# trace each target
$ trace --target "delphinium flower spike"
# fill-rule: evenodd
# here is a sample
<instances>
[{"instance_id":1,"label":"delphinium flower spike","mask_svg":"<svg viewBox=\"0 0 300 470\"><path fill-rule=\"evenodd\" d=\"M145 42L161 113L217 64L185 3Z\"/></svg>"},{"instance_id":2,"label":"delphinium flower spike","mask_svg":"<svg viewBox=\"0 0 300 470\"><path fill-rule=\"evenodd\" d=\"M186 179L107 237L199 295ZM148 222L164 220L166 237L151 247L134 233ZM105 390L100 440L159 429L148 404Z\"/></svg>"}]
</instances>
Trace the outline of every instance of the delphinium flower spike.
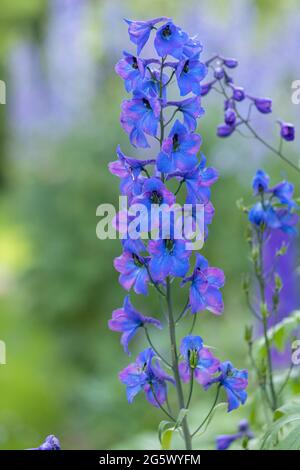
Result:
<instances>
[{"instance_id":1,"label":"delphinium flower spike","mask_svg":"<svg viewBox=\"0 0 300 470\"><path fill-rule=\"evenodd\" d=\"M210 199L212 186L219 177L215 169L206 165L206 157L200 152L202 137L196 133L197 121L204 113L201 101L202 81L207 73L207 65L201 60L202 44L195 38L191 37L170 19L162 17L145 21L126 20L130 39L136 46L136 52L126 51L116 66L116 72L124 81L125 89L130 95L121 105L121 124L134 147L144 148L151 147L151 159L141 160L125 155L118 146L117 151L118 159L109 164L109 171L120 179L121 196L126 196L129 206L118 214L114 224L121 234L123 251L114 261L115 268L120 273L119 281L123 288L136 294L147 295L155 289L164 304L164 311L167 321L155 311L150 317L136 310L127 296L122 307L114 311L108 327L122 333L121 342L127 354L129 343L138 332L145 332L144 338L151 347L138 354L135 361L123 369L119 376L126 387L128 401L132 403L138 392L144 392L149 403L161 409L173 426L182 410L188 409L191 404L194 380L205 390L210 390L213 384L217 383L218 393L213 406L218 402L219 392L222 386L228 395L229 411L237 407L231 394L237 392L239 398L238 405L245 402L247 381L246 372L231 368L232 378L227 374L228 369L212 353L209 347L205 346L201 337L189 335L178 342L177 324L191 313L195 316L201 311L208 310L219 315L224 310L221 290L226 280L221 269L209 266L208 261L199 254L193 256L195 235L200 231L200 239L206 241L208 234L208 226L213 221L214 209ZM196 432L191 432L186 411L178 424L186 449L192 449L192 439ZM177 282L186 293L185 308L176 313L173 304L173 285ZM157 342L152 340L152 332L157 334L162 327L168 330L169 346L162 352L154 346ZM152 36L156 57L141 57L141 51ZM168 91L172 81L178 85L178 99L169 100ZM177 398L176 410L169 407L168 393L175 393ZM177 196L182 195L185 190L185 206L178 205ZM228 124L234 121L233 110L227 117ZM234 67L234 61L228 59L228 67ZM158 141L159 149L155 150Z\"/></svg>"}]
</instances>

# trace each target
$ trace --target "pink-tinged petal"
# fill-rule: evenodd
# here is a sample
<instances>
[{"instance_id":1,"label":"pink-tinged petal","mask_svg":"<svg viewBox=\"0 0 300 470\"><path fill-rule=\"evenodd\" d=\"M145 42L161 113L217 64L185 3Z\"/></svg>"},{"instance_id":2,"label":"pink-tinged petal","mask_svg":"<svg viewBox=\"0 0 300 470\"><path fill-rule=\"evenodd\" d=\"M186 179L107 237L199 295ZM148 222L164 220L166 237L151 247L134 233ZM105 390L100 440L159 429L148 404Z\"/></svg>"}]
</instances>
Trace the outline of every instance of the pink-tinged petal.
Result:
<instances>
[{"instance_id":1,"label":"pink-tinged petal","mask_svg":"<svg viewBox=\"0 0 300 470\"><path fill-rule=\"evenodd\" d=\"M200 383L204 388L209 383L211 379L211 375L207 370L202 368L200 369L196 368L194 371L195 378L199 384Z\"/></svg>"},{"instance_id":2,"label":"pink-tinged petal","mask_svg":"<svg viewBox=\"0 0 300 470\"><path fill-rule=\"evenodd\" d=\"M207 279L208 283L212 286L219 288L223 287L225 283L225 277L224 273L221 269L212 267L211 267L204 269L204 273Z\"/></svg>"},{"instance_id":3,"label":"pink-tinged petal","mask_svg":"<svg viewBox=\"0 0 300 470\"><path fill-rule=\"evenodd\" d=\"M189 366L185 363L187 362L183 362L179 364L179 370L180 376L183 382L186 383L190 381L191 377L191 372Z\"/></svg>"},{"instance_id":4,"label":"pink-tinged petal","mask_svg":"<svg viewBox=\"0 0 300 470\"><path fill-rule=\"evenodd\" d=\"M218 315L223 313L224 307L224 306L221 292L216 288L214 287L208 287L208 288L205 294L205 300L207 304L207 310L211 311L213 313Z\"/></svg>"}]
</instances>

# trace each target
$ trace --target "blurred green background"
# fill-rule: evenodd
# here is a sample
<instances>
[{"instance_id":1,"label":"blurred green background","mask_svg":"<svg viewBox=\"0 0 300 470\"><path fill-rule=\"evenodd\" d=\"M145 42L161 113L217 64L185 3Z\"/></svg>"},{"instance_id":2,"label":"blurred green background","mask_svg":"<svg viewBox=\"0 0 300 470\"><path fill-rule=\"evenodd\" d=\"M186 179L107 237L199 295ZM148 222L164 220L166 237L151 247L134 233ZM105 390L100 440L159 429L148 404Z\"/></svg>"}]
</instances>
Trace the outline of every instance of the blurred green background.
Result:
<instances>
[{"instance_id":1,"label":"blurred green background","mask_svg":"<svg viewBox=\"0 0 300 470\"><path fill-rule=\"evenodd\" d=\"M0 106L0 338L6 342L8 363L0 367L0 449L20 449L38 445L50 432L58 435L64 449L158 448L156 429L161 417L160 412L147 405L143 396L138 397L133 405L127 404L124 386L118 382L117 373L129 362L119 343L119 335L109 331L106 325L112 310L120 306L124 295L112 265L113 258L121 253L119 241L101 241L96 238L96 207L103 202L117 202L119 181L106 170L108 162L115 159L115 149L118 142L129 155L141 155L139 151L130 149L127 138L119 124L119 106L126 93L113 68L123 49L132 50L123 18L145 19L164 15L172 18L192 35L196 34L204 44L204 59L214 52L238 58L240 65L236 75L252 94L271 95L274 99L274 115L266 117L261 125L268 138L275 138L272 122L279 114L284 119L300 123L300 108L291 103L291 81L300 79L299 54L299 1L245 0L216 1L132 0L2 0L0 11L0 79L5 80L7 88L7 104ZM247 246L244 240L246 218L236 208L236 199L250 197L252 174L258 166L263 166L274 178L289 177L297 186L299 177L253 141L235 135L230 141L218 140L215 135L216 125L222 121L222 102L210 95L203 102L207 112L199 125L208 162L219 169L221 177L211 193L216 212L204 252L212 264L225 270L227 281L224 291L225 309L223 317L217 318L207 312L198 321L196 331L217 348L219 357L233 360L236 366L246 367L246 349L243 343L243 328L250 319L240 287L242 273L248 270ZM233 430L241 417L247 416L247 408L232 415L219 414L198 447L213 447L214 434ZM192 422L197 423L213 399L200 390L194 398ZM159 306L155 295L149 299L131 298L147 314L158 315ZM288 147L289 157L295 161L299 153L299 139ZM140 335L131 348L133 355L146 344ZM174 305L179 310L184 302L184 295L178 292ZM167 346L163 333L158 340L163 348Z\"/></svg>"}]
</instances>

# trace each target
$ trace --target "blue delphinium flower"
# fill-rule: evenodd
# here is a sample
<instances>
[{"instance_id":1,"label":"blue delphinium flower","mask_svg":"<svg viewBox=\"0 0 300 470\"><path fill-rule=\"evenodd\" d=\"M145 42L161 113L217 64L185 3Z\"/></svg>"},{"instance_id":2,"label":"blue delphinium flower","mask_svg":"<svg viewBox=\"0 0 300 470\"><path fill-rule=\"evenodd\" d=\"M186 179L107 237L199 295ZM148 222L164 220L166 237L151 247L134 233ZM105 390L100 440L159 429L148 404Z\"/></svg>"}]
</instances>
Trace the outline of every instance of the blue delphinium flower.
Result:
<instances>
[{"instance_id":1,"label":"blue delphinium flower","mask_svg":"<svg viewBox=\"0 0 300 470\"><path fill-rule=\"evenodd\" d=\"M236 441L240 439L245 439L245 438L249 440L253 438L254 436L252 432L250 430L248 421L245 419L241 421L240 422L238 428L238 432L234 434L224 435L217 436L216 441L216 446L217 450L224 450L228 449L231 444Z\"/></svg>"},{"instance_id":2,"label":"blue delphinium flower","mask_svg":"<svg viewBox=\"0 0 300 470\"><path fill-rule=\"evenodd\" d=\"M136 361L128 366L120 372L119 377L122 383L126 384L126 390L128 402L132 403L135 397L140 391L144 391L147 399L152 405L157 407L165 403L167 396L167 382L174 383L174 379L167 374L161 367L158 361L154 359L155 353L150 347L142 352L137 356Z\"/></svg>"},{"instance_id":3,"label":"blue delphinium flower","mask_svg":"<svg viewBox=\"0 0 300 470\"><path fill-rule=\"evenodd\" d=\"M30 450L47 450L45 451L54 450L61 450L59 439L53 435L48 435L45 440L39 447L35 448L27 449Z\"/></svg>"},{"instance_id":4,"label":"blue delphinium flower","mask_svg":"<svg viewBox=\"0 0 300 470\"><path fill-rule=\"evenodd\" d=\"M230 361L226 361L221 364L219 369L221 373L219 376L212 379L207 383L206 388L209 388L212 384L217 383L224 388L227 395L228 405L228 412L229 412L239 407L240 405L245 403L247 398L247 393L245 390L248 384L248 370L239 370L233 367L232 363Z\"/></svg>"},{"instance_id":5,"label":"blue delphinium flower","mask_svg":"<svg viewBox=\"0 0 300 470\"><path fill-rule=\"evenodd\" d=\"M262 170L258 170L253 180L253 184L254 194L260 197L261 200L256 203L249 211L248 217L250 222L254 225L260 227L264 227L270 229L279 229L292 235L297 234L296 226L298 221L298 215L293 211L298 207L293 199L294 187L290 182L283 181L272 187L269 187L269 176Z\"/></svg>"},{"instance_id":6,"label":"blue delphinium flower","mask_svg":"<svg viewBox=\"0 0 300 470\"><path fill-rule=\"evenodd\" d=\"M136 88L137 88L138 84L142 81L145 75L146 65L146 61L129 53L125 51L123 52L124 58L120 59L116 65L115 68L116 73L122 78L124 79L124 83L126 91L129 92Z\"/></svg>"},{"instance_id":7,"label":"blue delphinium flower","mask_svg":"<svg viewBox=\"0 0 300 470\"><path fill-rule=\"evenodd\" d=\"M179 111L183 114L184 123L189 131L195 131L197 124L196 119L200 117L204 114L204 110L201 106L201 101L200 96L195 96L197 97L188 98L184 100L180 101L168 101L167 104L169 106L177 106Z\"/></svg>"},{"instance_id":8,"label":"blue delphinium flower","mask_svg":"<svg viewBox=\"0 0 300 470\"><path fill-rule=\"evenodd\" d=\"M189 59L184 59L179 62L176 68L176 75L177 81L180 91L180 95L184 96L191 92L197 95L201 95L201 88L200 83L207 74L207 69L204 63L200 61L198 56L195 56Z\"/></svg>"},{"instance_id":9,"label":"blue delphinium flower","mask_svg":"<svg viewBox=\"0 0 300 470\"><path fill-rule=\"evenodd\" d=\"M196 155L200 148L201 142L201 137L198 135L193 133L189 133L186 127L177 120L176 120L169 134L168 138L163 141L162 145L162 149L157 158L157 167L159 171L166 174L175 172L178 170L183 172L191 170L197 164L198 160Z\"/></svg>"},{"instance_id":10,"label":"blue delphinium flower","mask_svg":"<svg viewBox=\"0 0 300 470\"><path fill-rule=\"evenodd\" d=\"M197 253L195 267L192 276L185 278L182 283L184 284L190 281L190 292L189 297L191 312L196 313L203 310L208 310L215 314L221 314L224 308L223 303L222 296L220 289L225 284L225 277L223 271L218 268L213 267L209 267L208 261L201 255Z\"/></svg>"},{"instance_id":11,"label":"blue delphinium flower","mask_svg":"<svg viewBox=\"0 0 300 470\"><path fill-rule=\"evenodd\" d=\"M185 240L175 239L168 238L170 239L150 240L148 244L148 250L151 256L149 267L152 277L156 281L163 281L167 276L172 275L170 276L184 277L189 269L189 259L191 252L186 249L186 244Z\"/></svg>"},{"instance_id":12,"label":"blue delphinium flower","mask_svg":"<svg viewBox=\"0 0 300 470\"><path fill-rule=\"evenodd\" d=\"M145 179L140 177L141 172L145 171L146 166L155 164L156 160L152 159L144 160L140 160L128 157L122 153L120 146L117 146L117 152L118 160L109 163L108 167L110 172L115 175L119 177L121 181L120 186L121 193L128 196L128 197L140 194L142 190L142 186Z\"/></svg>"},{"instance_id":13,"label":"blue delphinium flower","mask_svg":"<svg viewBox=\"0 0 300 470\"><path fill-rule=\"evenodd\" d=\"M178 59L180 59L183 53L184 46L189 40L187 33L183 32L180 28L169 21L158 29L155 36L154 45L158 55L161 57L166 57L164 56L170 55Z\"/></svg>"},{"instance_id":14,"label":"blue delphinium flower","mask_svg":"<svg viewBox=\"0 0 300 470\"><path fill-rule=\"evenodd\" d=\"M120 273L119 281L125 290L130 290L132 287L137 294L148 295L148 286L149 278L147 266L149 262L149 257L142 256L140 253L145 251L145 247L141 240L129 240L124 241L124 250L121 256L114 259L114 268Z\"/></svg>"},{"instance_id":15,"label":"blue delphinium flower","mask_svg":"<svg viewBox=\"0 0 300 470\"><path fill-rule=\"evenodd\" d=\"M160 113L161 106L160 101L156 95L148 96L140 92L136 92L131 100L124 100L121 107L122 111L120 120L123 128L128 134L132 145L136 147L148 147L149 145L146 138L145 133L151 136L156 136Z\"/></svg>"},{"instance_id":16,"label":"blue delphinium flower","mask_svg":"<svg viewBox=\"0 0 300 470\"><path fill-rule=\"evenodd\" d=\"M128 348L128 344L135 335L137 333L138 329L142 327L146 324L152 324L161 330L162 327L160 321L156 319L150 317L146 317L139 313L133 306L130 301L129 296L126 296L124 300L123 307L119 309L114 310L112 314L112 319L108 323L109 328L113 331L122 332L121 340L121 344L122 344L126 353L130 355Z\"/></svg>"},{"instance_id":17,"label":"blue delphinium flower","mask_svg":"<svg viewBox=\"0 0 300 470\"><path fill-rule=\"evenodd\" d=\"M137 21L125 19L125 20L129 26L128 31L130 39L133 43L137 45L137 54L139 55L144 46L148 40L151 32L155 25L160 22L168 20L168 18L164 17L161 17L146 21Z\"/></svg>"},{"instance_id":18,"label":"blue delphinium flower","mask_svg":"<svg viewBox=\"0 0 300 470\"><path fill-rule=\"evenodd\" d=\"M215 373L219 370L220 362L217 358L215 358L208 348L203 347L203 339L199 336L194 336L190 335L183 338L181 342L180 349L181 354L184 360L179 366L181 379L185 382L188 382L191 378L192 372L196 380L203 386L207 385Z\"/></svg>"}]
</instances>

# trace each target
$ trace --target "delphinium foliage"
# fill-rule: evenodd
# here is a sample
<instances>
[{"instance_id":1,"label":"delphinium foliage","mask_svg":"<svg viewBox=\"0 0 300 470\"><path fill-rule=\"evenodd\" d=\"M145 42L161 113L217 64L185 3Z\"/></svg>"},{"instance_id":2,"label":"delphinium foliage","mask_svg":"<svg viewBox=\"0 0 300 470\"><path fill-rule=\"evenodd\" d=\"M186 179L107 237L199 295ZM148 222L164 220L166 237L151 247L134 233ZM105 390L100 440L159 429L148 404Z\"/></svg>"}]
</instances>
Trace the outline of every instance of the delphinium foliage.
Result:
<instances>
[{"instance_id":1,"label":"delphinium foliage","mask_svg":"<svg viewBox=\"0 0 300 470\"><path fill-rule=\"evenodd\" d=\"M162 299L162 312L153 312L153 317L146 316L135 308L129 294L125 297L123 305L114 311L108 325L113 331L121 332L121 340L125 353L130 354L129 344L135 335L144 334L145 347L118 376L126 388L128 402L132 403L136 395L141 392L152 406L160 408L166 420L159 425L160 439L164 447L174 429L183 437L185 449L192 449L192 441L209 421L223 389L228 402L228 413L246 402L248 375L247 370L238 370L229 361L221 362L199 336L190 334L182 338L178 338L178 325L189 317L195 318L207 310L218 316L223 312L222 288L226 279L221 269L210 266L208 261L191 246L189 234L185 229L186 219L190 221L193 230L199 228L206 242L209 227L215 211L210 200L210 186L216 182L218 175L215 169L207 166L205 156L200 152L202 138L196 133L197 119L205 113L201 103L201 83L207 73L207 67L201 60L202 45L167 18L162 17L147 21L127 21L130 40L136 45L135 53L125 52L116 66L116 72L124 79L125 89L131 96L121 104L121 124L134 148L150 149L150 158L140 159L126 156L118 146L117 153L118 159L109 165L110 172L119 177L121 194L127 197L129 208L118 215L116 225L122 236L122 254L115 259L114 266L120 274L119 280L124 290L147 296L150 290L156 293ZM212 393L212 405L204 414L205 418L195 429L191 429L189 419L193 390L199 386ZM189 206L189 218L171 217L169 226L161 215L170 215L179 195ZM168 329L169 335L168 355L159 351L153 338L163 328ZM187 297L183 308L178 309L173 302L173 289L179 282ZM154 41L155 58L145 58L142 54L145 45L152 37ZM135 216L130 209L134 204L144 208L135 225ZM177 409L170 406L169 393L177 395ZM170 98L175 82L178 95ZM200 223L196 213L197 207L201 207ZM174 214L182 214L182 208L176 207ZM148 218L153 212L154 216L149 225ZM178 223L182 236L178 238ZM132 225L136 228L133 237Z\"/></svg>"}]
</instances>

